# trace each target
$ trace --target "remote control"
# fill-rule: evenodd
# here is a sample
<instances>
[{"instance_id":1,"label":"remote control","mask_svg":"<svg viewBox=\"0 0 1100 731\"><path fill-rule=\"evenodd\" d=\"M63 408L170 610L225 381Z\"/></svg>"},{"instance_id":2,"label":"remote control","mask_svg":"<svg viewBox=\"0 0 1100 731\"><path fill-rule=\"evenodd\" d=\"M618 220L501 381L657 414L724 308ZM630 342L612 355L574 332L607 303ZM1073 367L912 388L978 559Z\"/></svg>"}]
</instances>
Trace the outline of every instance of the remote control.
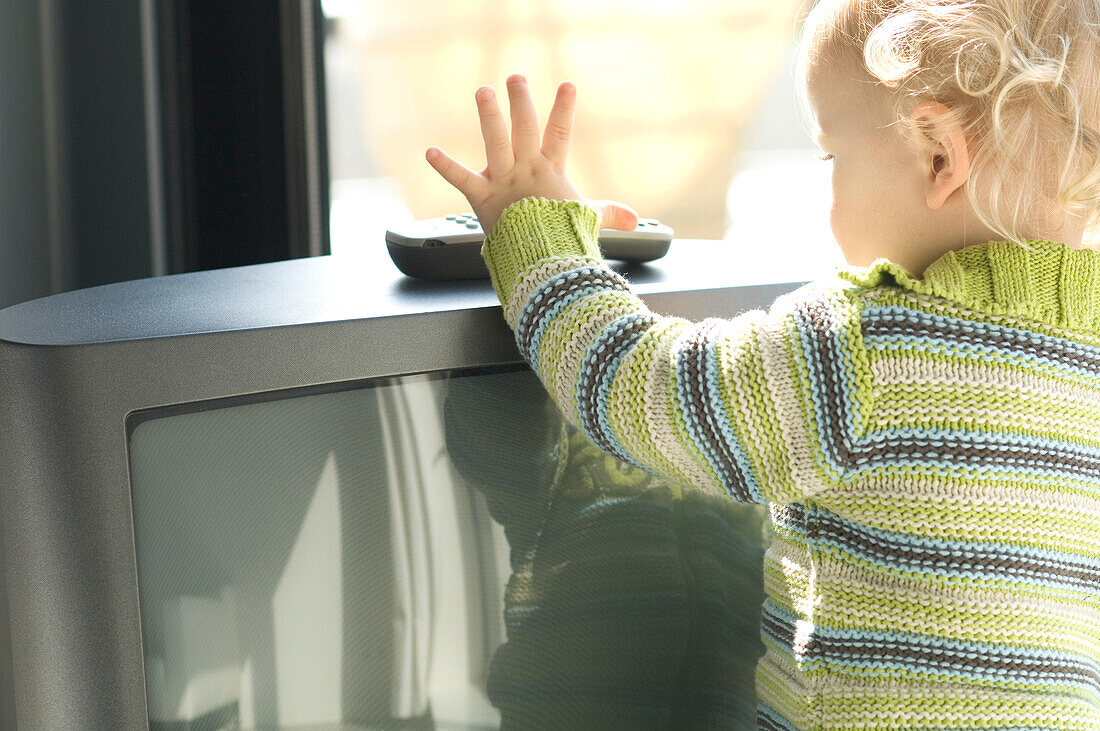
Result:
<instances>
[{"instance_id":1,"label":"remote control","mask_svg":"<svg viewBox=\"0 0 1100 731\"><path fill-rule=\"evenodd\" d=\"M485 236L475 215L468 213L411 222L387 231L385 237L390 257L401 272L412 277L434 280L475 279L488 278L489 274L480 252ZM655 260L666 254L673 238L673 229L653 219L640 219L635 231L602 229L599 234L600 249L605 258L637 263Z\"/></svg>"}]
</instances>

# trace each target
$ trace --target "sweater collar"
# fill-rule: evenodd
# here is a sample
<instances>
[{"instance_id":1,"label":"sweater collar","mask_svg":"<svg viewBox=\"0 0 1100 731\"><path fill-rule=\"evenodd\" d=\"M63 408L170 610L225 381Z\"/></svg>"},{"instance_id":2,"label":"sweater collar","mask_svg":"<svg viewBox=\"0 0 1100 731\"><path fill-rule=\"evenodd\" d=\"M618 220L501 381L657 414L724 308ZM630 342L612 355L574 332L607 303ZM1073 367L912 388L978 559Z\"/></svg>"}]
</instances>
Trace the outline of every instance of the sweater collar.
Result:
<instances>
[{"instance_id":1,"label":"sweater collar","mask_svg":"<svg viewBox=\"0 0 1100 731\"><path fill-rule=\"evenodd\" d=\"M920 279L911 276L905 269L885 259L878 260L866 269L841 270L840 277L865 286L880 286L889 277L903 288L948 299L985 313L1016 316L1066 328L1100 331L1100 250L1076 249L1063 244L1046 241L1027 241L1022 245L1002 240L967 247L957 252L949 252L929 266Z\"/></svg>"}]
</instances>

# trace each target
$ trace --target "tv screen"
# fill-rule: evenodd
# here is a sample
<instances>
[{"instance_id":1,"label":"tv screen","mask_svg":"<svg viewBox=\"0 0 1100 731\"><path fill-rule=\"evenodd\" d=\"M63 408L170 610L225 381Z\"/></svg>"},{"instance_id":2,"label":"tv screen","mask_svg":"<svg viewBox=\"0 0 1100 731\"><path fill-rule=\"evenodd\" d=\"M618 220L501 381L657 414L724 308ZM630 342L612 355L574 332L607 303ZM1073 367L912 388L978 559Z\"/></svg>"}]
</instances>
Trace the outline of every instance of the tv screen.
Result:
<instances>
[{"instance_id":1,"label":"tv screen","mask_svg":"<svg viewBox=\"0 0 1100 731\"><path fill-rule=\"evenodd\" d=\"M130 418L129 446L146 686L151 727L334 728L348 722L378 728L745 727L755 722L752 670L762 651L758 625L762 591L763 514L757 509L664 483L646 472L606 457L566 425L531 372L507 367L377 380L320 393L290 394L137 413Z\"/></svg>"}]
</instances>

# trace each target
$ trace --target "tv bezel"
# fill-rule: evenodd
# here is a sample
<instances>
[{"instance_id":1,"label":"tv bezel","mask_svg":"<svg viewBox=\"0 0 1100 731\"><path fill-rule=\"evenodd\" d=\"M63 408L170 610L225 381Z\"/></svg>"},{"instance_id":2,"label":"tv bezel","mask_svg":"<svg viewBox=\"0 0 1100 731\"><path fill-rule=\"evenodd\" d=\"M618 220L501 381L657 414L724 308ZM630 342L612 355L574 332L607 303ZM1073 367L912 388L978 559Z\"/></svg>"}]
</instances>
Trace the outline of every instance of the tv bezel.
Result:
<instances>
[{"instance_id":1,"label":"tv bezel","mask_svg":"<svg viewBox=\"0 0 1100 731\"><path fill-rule=\"evenodd\" d=\"M126 282L52 296L0 310L0 381L6 385L0 404L0 473L4 478L0 499L0 577L0 667L0 718L30 728L143 727L149 724L142 645L127 426L134 416L229 400L273 398L414 374L514 365L522 362L488 281L422 282L401 276L383 254L360 258L321 257ZM775 281L775 270L761 271L729 242L679 241L661 262L623 270L651 310L687 318L726 317L765 306L804 283Z\"/></svg>"}]
</instances>

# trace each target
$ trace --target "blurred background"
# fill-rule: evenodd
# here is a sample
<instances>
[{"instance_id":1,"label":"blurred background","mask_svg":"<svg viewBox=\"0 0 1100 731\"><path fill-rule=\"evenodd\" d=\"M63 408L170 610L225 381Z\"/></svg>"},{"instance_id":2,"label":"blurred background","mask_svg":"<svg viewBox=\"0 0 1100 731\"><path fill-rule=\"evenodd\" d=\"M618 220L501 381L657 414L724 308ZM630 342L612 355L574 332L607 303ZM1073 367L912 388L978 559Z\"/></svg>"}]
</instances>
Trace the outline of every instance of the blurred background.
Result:
<instances>
[{"instance_id":1,"label":"blurred background","mask_svg":"<svg viewBox=\"0 0 1100 731\"><path fill-rule=\"evenodd\" d=\"M580 190L589 197L619 200L672 226L680 238L729 239L733 245L762 250L779 262L785 248L804 269L822 269L840 261L827 227L829 165L819 161L796 95L795 41L802 0L528 0L524 2L418 0L398 6L379 0L324 0L326 87L330 157L333 253L353 253L380 240L385 228L395 222L465 211L469 205L422 160L425 147L436 144L473 169L481 170L485 160L472 93L486 83L503 91L505 77L516 71L527 75L541 116L547 113L560 80L572 80L580 90L569 169Z\"/></svg>"}]
</instances>

